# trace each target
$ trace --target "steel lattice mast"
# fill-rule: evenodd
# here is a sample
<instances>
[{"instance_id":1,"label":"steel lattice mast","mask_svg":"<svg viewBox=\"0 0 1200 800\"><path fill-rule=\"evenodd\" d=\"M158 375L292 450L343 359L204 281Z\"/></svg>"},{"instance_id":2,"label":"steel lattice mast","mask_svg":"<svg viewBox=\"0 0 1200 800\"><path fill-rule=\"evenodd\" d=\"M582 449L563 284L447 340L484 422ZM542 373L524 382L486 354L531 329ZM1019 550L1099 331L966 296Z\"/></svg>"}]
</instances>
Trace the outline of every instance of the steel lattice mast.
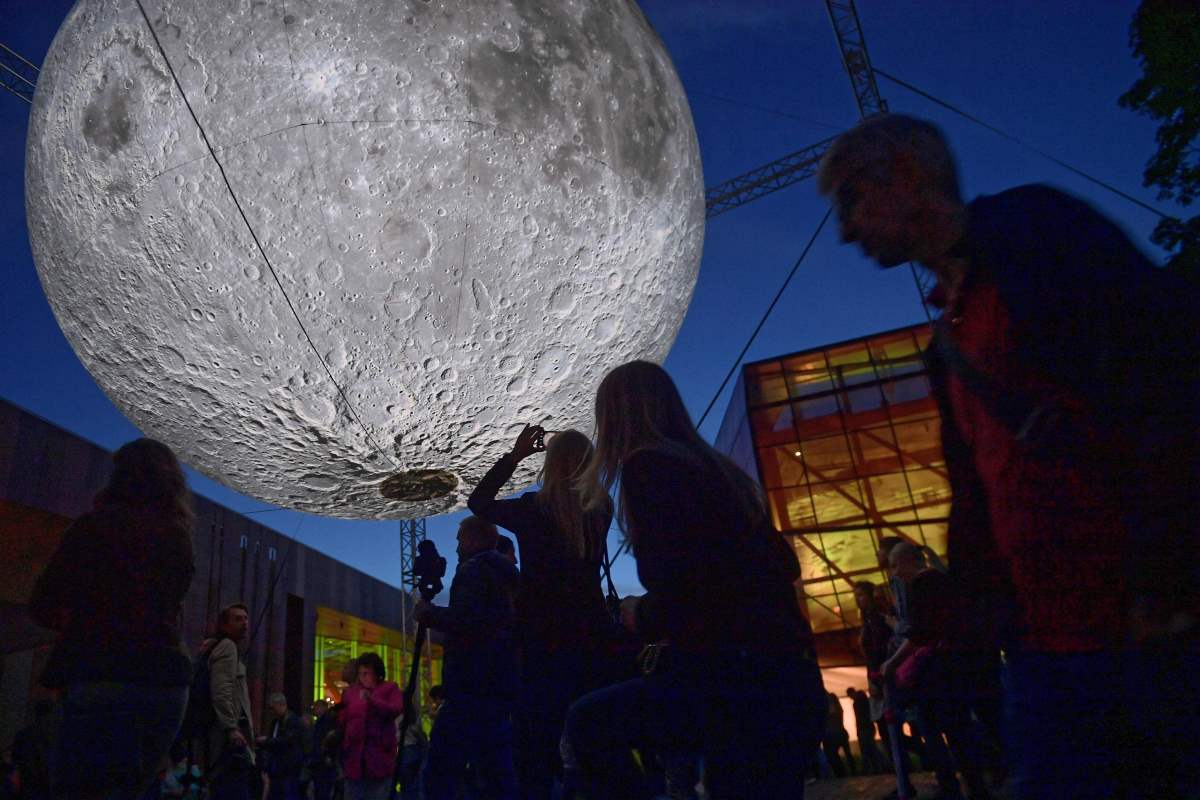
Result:
<instances>
[{"instance_id":1,"label":"steel lattice mast","mask_svg":"<svg viewBox=\"0 0 1200 800\"><path fill-rule=\"evenodd\" d=\"M782 157L753 170L706 189L706 218L711 219L723 213L813 176L825 152L836 137L832 137ZM826 0L826 4L844 66L850 81L861 116L865 117L887 111L887 105L880 95L853 0Z\"/></svg>"}]
</instances>

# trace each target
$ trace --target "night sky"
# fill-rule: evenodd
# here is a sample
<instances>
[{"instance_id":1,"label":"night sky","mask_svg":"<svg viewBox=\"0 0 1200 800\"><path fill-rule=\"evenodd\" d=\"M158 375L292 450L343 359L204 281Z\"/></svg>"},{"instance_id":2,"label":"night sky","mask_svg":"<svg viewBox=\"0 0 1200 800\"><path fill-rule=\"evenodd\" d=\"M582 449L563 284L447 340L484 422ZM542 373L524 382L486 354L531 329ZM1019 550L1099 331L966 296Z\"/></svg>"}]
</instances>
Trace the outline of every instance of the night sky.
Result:
<instances>
[{"instance_id":1,"label":"night sky","mask_svg":"<svg viewBox=\"0 0 1200 800\"><path fill-rule=\"evenodd\" d=\"M1141 170L1154 149L1154 122L1117 107L1117 99L1139 75L1127 43L1135 1L861 0L859 13L873 64L1170 213L1179 211L1141 186ZM689 95L708 186L833 135L856 122L857 110L823 3L774 0L642 0L642 8L665 42ZM29 107L5 92L0 104L0 396L111 450L140 434L97 387L62 336L43 294L29 251L24 205L24 150ZM827 208L809 180L710 221L693 302L666 364L694 416L700 415ZM840 246L833 224L828 225L747 356L751 361L917 322L923 315L909 270L879 271L853 248ZM993 193L1025 182L1048 182L1084 198L1121 224L1157 262L1165 255L1148 241L1156 216L881 78L880 90L892 110L930 118L943 127L958 156L966 196ZM397 523L335 520L287 511L256 514L255 519L385 581L399 583L399 540ZM63 0L0 0L0 42L40 64L70 3ZM238 512L271 507L189 471L192 489ZM428 519L429 533L453 564L454 531L461 513ZM632 559L624 557L614 571L622 592L637 588ZM728 387L701 430L714 438L727 402Z\"/></svg>"}]
</instances>

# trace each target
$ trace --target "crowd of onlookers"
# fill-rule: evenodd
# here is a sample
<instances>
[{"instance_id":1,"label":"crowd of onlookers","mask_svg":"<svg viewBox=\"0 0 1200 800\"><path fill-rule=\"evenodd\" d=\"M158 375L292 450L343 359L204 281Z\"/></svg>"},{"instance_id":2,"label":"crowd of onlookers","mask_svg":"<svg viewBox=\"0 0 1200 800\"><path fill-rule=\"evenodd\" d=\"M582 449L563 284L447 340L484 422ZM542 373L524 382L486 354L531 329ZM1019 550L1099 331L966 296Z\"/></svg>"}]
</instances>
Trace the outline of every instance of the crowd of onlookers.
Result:
<instances>
[{"instance_id":1,"label":"crowd of onlookers","mask_svg":"<svg viewBox=\"0 0 1200 800\"><path fill-rule=\"evenodd\" d=\"M60 698L54 722L38 721L12 755L44 742L47 768L22 771L27 794L42 775L56 798L139 798L171 755L162 785L181 788L201 776L212 798L246 798L260 781L270 798L325 797L336 784L345 800L384 800L397 786L426 799L634 800L658 792L691 799L701 782L709 798L802 798L808 776L857 770L837 698L826 693L797 591L800 569L794 548L774 527L761 486L702 438L666 370L635 360L610 370L596 390L594 436L528 425L473 490L457 536L458 564L445 607L421 600L413 611L419 622L443 635L443 700L426 743L411 726L400 743L396 720L414 712L377 657L360 658L337 705L307 725L275 694L267 727L256 731L239 646L250 624L245 605L224 608L213 637L190 655L180 648L178 618L194 571L189 494L172 451L148 438L122 446L94 509L71 525L29 603L35 620L61 634L40 681ZM877 554L888 584L855 583L869 691L851 693L863 771L893 770L897 797L912 798L911 756L937 775L939 798L984 800L1006 775L1008 795L1022 800L1200 798L1200 742L1190 727L1200 703L1200 456L1200 302L1195 287L1155 268L1118 228L1085 204L1046 186L1027 186L964 203L952 157L939 130L922 120L886 113L866 120L833 142L820 168L819 189L833 199L845 241L857 241L885 268L915 259L939 279L931 301L944 309L924 358L941 413L944 466L953 490L946 565L910 539L883 537ZM612 584L606 540L615 519L630 546L645 595L619 599ZM520 461L542 452L545 457L537 491L498 499ZM516 547L500 550L499 525L514 534Z\"/></svg>"}]
</instances>

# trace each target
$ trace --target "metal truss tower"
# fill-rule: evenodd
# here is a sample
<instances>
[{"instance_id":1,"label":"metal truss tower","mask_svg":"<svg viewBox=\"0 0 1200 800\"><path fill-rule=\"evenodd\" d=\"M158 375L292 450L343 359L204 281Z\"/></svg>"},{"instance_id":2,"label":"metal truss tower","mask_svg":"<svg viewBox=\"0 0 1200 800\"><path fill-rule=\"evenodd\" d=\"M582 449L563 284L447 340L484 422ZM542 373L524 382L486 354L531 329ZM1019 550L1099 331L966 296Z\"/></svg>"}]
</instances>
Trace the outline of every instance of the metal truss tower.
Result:
<instances>
[{"instance_id":1,"label":"metal truss tower","mask_svg":"<svg viewBox=\"0 0 1200 800\"><path fill-rule=\"evenodd\" d=\"M834 137L809 146L736 177L706 189L706 218L710 219L761 197L812 177ZM832 24L843 63L850 81L861 117L888 111L886 103L880 95L853 0L826 0L826 7Z\"/></svg>"},{"instance_id":2,"label":"metal truss tower","mask_svg":"<svg viewBox=\"0 0 1200 800\"><path fill-rule=\"evenodd\" d=\"M826 0L826 7L836 36L844 67L851 82L861 117L865 118L875 114L887 112L887 104L880 95L859 20L853 0Z\"/></svg>"},{"instance_id":3,"label":"metal truss tower","mask_svg":"<svg viewBox=\"0 0 1200 800\"><path fill-rule=\"evenodd\" d=\"M402 606L402 629L406 650L405 659L412 657L406 648L416 639L416 624L409 617L409 601L416 586L416 582L413 568L418 552L418 545L427 538L426 519L400 520L401 554L401 587L406 590L406 596ZM433 684L432 665L432 646L427 636L425 644L423 661L420 672L420 677L414 698L418 723L423 712L423 702Z\"/></svg>"}]
</instances>

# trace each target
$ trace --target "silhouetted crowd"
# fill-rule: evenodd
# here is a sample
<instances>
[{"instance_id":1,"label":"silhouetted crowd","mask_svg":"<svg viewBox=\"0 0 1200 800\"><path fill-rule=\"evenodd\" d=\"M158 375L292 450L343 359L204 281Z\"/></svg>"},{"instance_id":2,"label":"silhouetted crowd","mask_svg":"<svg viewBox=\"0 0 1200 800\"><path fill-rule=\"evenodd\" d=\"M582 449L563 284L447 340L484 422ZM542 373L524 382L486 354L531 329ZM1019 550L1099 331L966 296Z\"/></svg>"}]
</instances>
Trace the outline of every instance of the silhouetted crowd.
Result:
<instances>
[{"instance_id":1,"label":"silhouetted crowd","mask_svg":"<svg viewBox=\"0 0 1200 800\"><path fill-rule=\"evenodd\" d=\"M528 425L476 486L457 534L458 564L445 606L419 601L414 616L443 637L445 661L431 732L401 725L406 697L373 653L349 665L339 702L300 716L276 693L265 728L256 731L239 647L250 625L244 604L223 608L214 635L189 657L181 647L178 620L193 572L190 501L179 465L166 446L145 438L122 447L94 509L75 522L37 585L30 609L61 637L40 681L60 698L54 724L45 710L13 750L23 797L117 797L308 798L588 798L802 798L806 781L823 774L894 773L896 798L916 797L908 774L918 764L935 773L939 797L986 800L1000 784L1014 798L1200 798L1200 744L1191 728L1200 704L1197 511L1200 336L1196 287L1153 266L1117 227L1082 202L1046 186L1024 186L964 203L953 159L939 130L921 119L885 114L867 119L833 143L821 167L818 188L834 202L844 241L856 241L884 268L916 260L939 280L930 302L942 308L926 358L941 413L944 466L952 487L947 566L932 551L881 524L877 559L888 583L854 582L867 690L848 690L859 750L856 762L838 696L825 692L802 599L800 566L790 541L776 529L761 486L701 437L665 369L640 360L609 371L596 392L594 436ZM645 595L619 599L610 576L607 532L615 519L630 546ZM538 490L498 499L521 461L544 453Z\"/></svg>"}]
</instances>

